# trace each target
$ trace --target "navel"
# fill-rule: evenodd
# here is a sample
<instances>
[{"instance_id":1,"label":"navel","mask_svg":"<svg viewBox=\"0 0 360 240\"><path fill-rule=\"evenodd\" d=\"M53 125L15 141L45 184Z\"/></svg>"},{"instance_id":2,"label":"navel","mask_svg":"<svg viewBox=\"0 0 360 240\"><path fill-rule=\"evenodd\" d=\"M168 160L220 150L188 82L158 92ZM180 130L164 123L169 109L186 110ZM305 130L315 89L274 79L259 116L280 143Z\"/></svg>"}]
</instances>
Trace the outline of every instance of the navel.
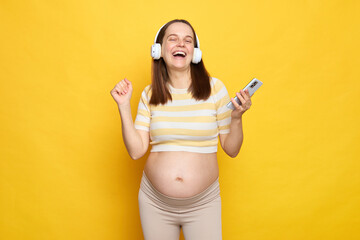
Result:
<instances>
[{"instance_id":1,"label":"navel","mask_svg":"<svg viewBox=\"0 0 360 240\"><path fill-rule=\"evenodd\" d=\"M178 177L174 180L181 182L183 182L183 178L179 177Z\"/></svg>"}]
</instances>

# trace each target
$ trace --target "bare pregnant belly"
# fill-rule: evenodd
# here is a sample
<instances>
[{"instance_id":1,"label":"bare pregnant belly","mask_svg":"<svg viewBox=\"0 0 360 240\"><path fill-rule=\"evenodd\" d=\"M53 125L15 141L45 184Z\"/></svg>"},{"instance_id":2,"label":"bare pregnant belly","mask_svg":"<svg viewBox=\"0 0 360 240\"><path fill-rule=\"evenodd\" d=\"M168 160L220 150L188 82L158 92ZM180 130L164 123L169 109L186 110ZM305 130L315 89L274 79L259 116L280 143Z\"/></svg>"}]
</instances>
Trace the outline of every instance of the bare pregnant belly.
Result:
<instances>
[{"instance_id":1,"label":"bare pregnant belly","mask_svg":"<svg viewBox=\"0 0 360 240\"><path fill-rule=\"evenodd\" d=\"M184 198L193 196L203 191L217 179L219 172L216 153L208 153L204 154L202 153L180 152L151 152L148 158L144 169L145 173L152 184L158 191L165 195L172 197Z\"/></svg>"}]
</instances>

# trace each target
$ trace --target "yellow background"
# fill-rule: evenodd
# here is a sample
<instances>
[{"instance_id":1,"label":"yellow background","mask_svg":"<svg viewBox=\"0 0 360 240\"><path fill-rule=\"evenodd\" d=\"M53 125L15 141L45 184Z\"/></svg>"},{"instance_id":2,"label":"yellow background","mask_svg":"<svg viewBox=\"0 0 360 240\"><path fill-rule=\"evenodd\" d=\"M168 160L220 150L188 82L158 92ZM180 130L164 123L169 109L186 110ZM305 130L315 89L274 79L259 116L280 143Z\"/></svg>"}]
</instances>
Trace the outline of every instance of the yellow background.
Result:
<instances>
[{"instance_id":1,"label":"yellow background","mask_svg":"<svg viewBox=\"0 0 360 240\"><path fill-rule=\"evenodd\" d=\"M192 23L199 37L205 65L211 74L224 82L231 96L255 76L265 83L253 97L253 106L244 116L244 143L240 154L233 160L219 150L220 179L223 215L223 238L249 240L360 239L360 175L359 48L359 1L328 0L304 1L214 1L93 1L34 1L18 1L2 0L0 4L0 139L0 239L68 240L77 239L142 239L137 203L137 195L145 157L136 161L130 159L122 141L119 113L109 91L125 76L133 82L132 113L135 118L140 93L150 81L150 48L157 30L166 22L175 18L184 18Z\"/></svg>"}]
</instances>

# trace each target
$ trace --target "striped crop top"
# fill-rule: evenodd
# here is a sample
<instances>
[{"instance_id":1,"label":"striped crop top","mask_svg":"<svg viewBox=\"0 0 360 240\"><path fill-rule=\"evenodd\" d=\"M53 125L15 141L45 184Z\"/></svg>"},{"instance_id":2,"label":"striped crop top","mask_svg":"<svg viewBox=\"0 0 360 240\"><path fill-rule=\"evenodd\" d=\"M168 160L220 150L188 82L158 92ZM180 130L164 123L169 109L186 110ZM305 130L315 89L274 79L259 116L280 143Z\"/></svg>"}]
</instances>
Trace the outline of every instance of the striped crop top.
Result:
<instances>
[{"instance_id":1,"label":"striped crop top","mask_svg":"<svg viewBox=\"0 0 360 240\"><path fill-rule=\"evenodd\" d=\"M147 86L142 93L138 108L138 112L135 121L135 128L141 130L150 131L150 143L152 146L151 152L172 151L182 151L202 153L210 153L217 152L218 138L218 134L226 134L230 132L231 112L226 106L230 99L227 89L221 81L215 78L211 78L211 96L206 100L197 100L193 99L191 93L187 93L187 89L176 89L169 85L169 89L172 97L172 101L169 100L165 105L160 104L156 106L149 104L151 93L150 85Z\"/></svg>"}]
</instances>

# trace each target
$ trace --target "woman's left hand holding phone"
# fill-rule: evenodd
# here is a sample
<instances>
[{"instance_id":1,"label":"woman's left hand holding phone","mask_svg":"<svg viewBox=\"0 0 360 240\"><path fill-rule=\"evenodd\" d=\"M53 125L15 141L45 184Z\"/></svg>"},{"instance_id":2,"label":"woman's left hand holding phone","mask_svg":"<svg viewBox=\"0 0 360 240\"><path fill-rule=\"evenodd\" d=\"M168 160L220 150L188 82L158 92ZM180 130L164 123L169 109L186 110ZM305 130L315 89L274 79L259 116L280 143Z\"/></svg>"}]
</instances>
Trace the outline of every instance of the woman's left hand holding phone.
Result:
<instances>
[{"instance_id":1,"label":"woman's left hand holding phone","mask_svg":"<svg viewBox=\"0 0 360 240\"><path fill-rule=\"evenodd\" d=\"M250 95L248 91L249 90L242 91L244 90L240 90L240 92L237 92L236 95L240 101L241 103L241 105L239 105L232 97L231 101L235 107L235 108L232 112L231 117L234 119L241 118L243 114L244 113L250 108L252 104Z\"/></svg>"}]
</instances>

